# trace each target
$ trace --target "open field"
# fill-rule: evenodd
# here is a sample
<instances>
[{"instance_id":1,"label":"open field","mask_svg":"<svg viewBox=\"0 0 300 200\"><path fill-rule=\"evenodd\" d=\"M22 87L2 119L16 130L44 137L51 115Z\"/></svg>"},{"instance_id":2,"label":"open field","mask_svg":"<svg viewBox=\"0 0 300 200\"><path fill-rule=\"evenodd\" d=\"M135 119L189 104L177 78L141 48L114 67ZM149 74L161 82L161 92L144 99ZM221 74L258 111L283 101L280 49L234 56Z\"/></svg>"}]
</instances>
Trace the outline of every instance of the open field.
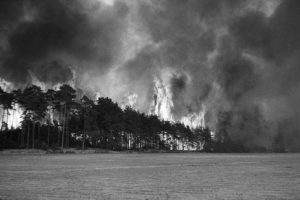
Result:
<instances>
[{"instance_id":1,"label":"open field","mask_svg":"<svg viewBox=\"0 0 300 200\"><path fill-rule=\"evenodd\" d=\"M200 199L215 200L231 199L242 200L247 199L262 200L300 200L300 154L209 154L185 153L135 154L75 154L33 155L0 155L0 199L130 199Z\"/></svg>"}]
</instances>

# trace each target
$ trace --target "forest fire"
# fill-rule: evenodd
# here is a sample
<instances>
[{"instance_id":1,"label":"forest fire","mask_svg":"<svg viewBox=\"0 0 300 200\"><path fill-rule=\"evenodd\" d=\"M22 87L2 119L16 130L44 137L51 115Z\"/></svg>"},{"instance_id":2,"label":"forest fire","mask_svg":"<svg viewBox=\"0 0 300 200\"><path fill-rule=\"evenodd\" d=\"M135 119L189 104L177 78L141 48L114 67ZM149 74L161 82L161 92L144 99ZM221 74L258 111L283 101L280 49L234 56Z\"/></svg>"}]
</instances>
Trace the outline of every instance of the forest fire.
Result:
<instances>
[{"instance_id":1,"label":"forest fire","mask_svg":"<svg viewBox=\"0 0 300 200\"><path fill-rule=\"evenodd\" d=\"M300 150L300 0L0 0L0 199L84 199L284 199L299 199L300 161L296 159Z\"/></svg>"},{"instance_id":2,"label":"forest fire","mask_svg":"<svg viewBox=\"0 0 300 200\"><path fill-rule=\"evenodd\" d=\"M51 89L58 91L66 83L77 91L77 103L84 96L94 101L95 94L100 93L102 98L107 97L118 104L124 112L128 106L141 113L158 116L159 120L183 124L191 129L208 128L214 131L216 137L222 145L234 151L236 146L243 146L240 150L267 151L276 149L293 151L299 150L298 134L300 127L297 120L300 115L293 107L299 104L299 40L299 23L298 0L284 1L235 1L231 3L220 1L193 0L180 3L168 0L157 3L150 1L106 1L102 0L78 1L26 1L20 0L19 4L4 1L0 3L4 14L0 16L0 21L6 21L5 27L0 30L0 85L3 90L9 92L15 89L23 89L31 84L39 86L43 93ZM8 127L13 127L17 124L10 119L14 113L14 120L20 114L11 110L8 115L2 111L2 116L8 117Z\"/></svg>"}]
</instances>

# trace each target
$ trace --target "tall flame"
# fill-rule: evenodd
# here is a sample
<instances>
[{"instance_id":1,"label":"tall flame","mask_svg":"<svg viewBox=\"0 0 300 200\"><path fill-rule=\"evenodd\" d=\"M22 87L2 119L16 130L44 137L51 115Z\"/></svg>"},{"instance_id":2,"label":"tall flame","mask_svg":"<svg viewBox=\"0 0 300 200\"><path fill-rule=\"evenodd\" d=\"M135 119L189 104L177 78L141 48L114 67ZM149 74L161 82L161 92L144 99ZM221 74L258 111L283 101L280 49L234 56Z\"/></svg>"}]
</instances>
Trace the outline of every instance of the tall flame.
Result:
<instances>
[{"instance_id":1,"label":"tall flame","mask_svg":"<svg viewBox=\"0 0 300 200\"><path fill-rule=\"evenodd\" d=\"M205 117L206 111L205 106L206 105L202 104L202 109L197 113L190 113L185 116L182 116L180 120L174 118L172 111L174 108L173 98L173 94L171 88L170 79L171 81L171 72L167 70L163 70L165 71L161 71L161 73L159 77L154 77L154 96L153 103L150 110L150 114L154 114L158 116L160 119L167 120L172 122L179 121L185 125L190 127L190 128L194 129L198 127L205 127Z\"/></svg>"},{"instance_id":2,"label":"tall flame","mask_svg":"<svg viewBox=\"0 0 300 200\"><path fill-rule=\"evenodd\" d=\"M154 79L154 99L152 107L152 111L151 114L154 114L158 116L162 119L170 121L174 121L174 119L172 115L172 109L174 106L172 98L172 93L169 85L163 81L163 80L156 77Z\"/></svg>"},{"instance_id":3,"label":"tall flame","mask_svg":"<svg viewBox=\"0 0 300 200\"><path fill-rule=\"evenodd\" d=\"M7 124L7 128L10 129L16 128L20 127L22 119L22 115L23 111L21 107L17 104L13 104L12 107L14 108L6 110L1 109L0 112L0 119L1 117L0 123L5 123ZM4 126L1 128L5 128Z\"/></svg>"}]
</instances>

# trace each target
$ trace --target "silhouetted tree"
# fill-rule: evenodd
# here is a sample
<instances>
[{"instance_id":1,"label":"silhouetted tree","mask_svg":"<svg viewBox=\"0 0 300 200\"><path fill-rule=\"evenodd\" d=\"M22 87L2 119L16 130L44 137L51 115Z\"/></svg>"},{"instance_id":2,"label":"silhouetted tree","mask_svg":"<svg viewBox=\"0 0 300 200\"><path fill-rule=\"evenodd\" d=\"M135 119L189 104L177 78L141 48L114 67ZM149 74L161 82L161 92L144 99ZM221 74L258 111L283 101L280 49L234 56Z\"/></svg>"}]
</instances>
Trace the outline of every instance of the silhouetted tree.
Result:
<instances>
[{"instance_id":1,"label":"silhouetted tree","mask_svg":"<svg viewBox=\"0 0 300 200\"><path fill-rule=\"evenodd\" d=\"M3 146L5 146L5 143L7 139L6 135L7 135L6 131L8 130L8 123L9 109L10 109L14 108L12 107L13 99L13 95L4 91L0 86L0 103L2 106L2 116L1 127L0 134L2 134L3 128L5 125L5 137L3 137ZM6 113L6 123L4 119L5 115L5 111Z\"/></svg>"},{"instance_id":2,"label":"silhouetted tree","mask_svg":"<svg viewBox=\"0 0 300 200\"><path fill-rule=\"evenodd\" d=\"M65 140L64 142L65 136L67 140L67 146L68 148L69 138L69 134L68 121L69 113L71 109L74 105L74 101L76 96L76 90L75 90L70 86L65 84L61 86L60 86L59 90L55 93L56 105L56 109L59 110L59 111L61 118L62 135L61 144L61 149L62 147L63 149Z\"/></svg>"},{"instance_id":3,"label":"silhouetted tree","mask_svg":"<svg viewBox=\"0 0 300 200\"><path fill-rule=\"evenodd\" d=\"M44 118L47 108L47 102L43 93L40 87L33 85L29 86L27 86L23 91L21 97L18 102L23 106L24 110L24 118L29 124L31 120L33 124L32 129L32 148L36 147L35 146L35 136L36 122L41 120ZM28 127L30 130L30 125ZM29 135L29 130L28 133Z\"/></svg>"},{"instance_id":4,"label":"silhouetted tree","mask_svg":"<svg viewBox=\"0 0 300 200\"><path fill-rule=\"evenodd\" d=\"M25 140L24 136L27 135L26 140L26 147L29 148L30 137L32 142L32 148L38 147L39 148L59 146L62 148L72 145L79 146L83 149L86 147L98 147L116 150L127 149L177 149L177 142L180 141L184 144L183 148L203 143L205 151L210 151L212 141L209 130L204 128L192 130L188 127L179 122L175 123L161 120L155 115L147 115L131 108L127 106L123 111L118 105L109 98L100 98L95 102L90 99L85 95L76 103L76 91L70 85L62 85L58 91L50 89L44 93L39 86L31 85L22 90L16 90L11 93L7 93L0 89L0 103L5 111L12 109L12 104L15 103L19 104L23 110L22 130L17 129L11 132L10 146L14 147L18 146L18 131L21 136L20 143L20 147L24 145ZM55 113L59 113L59 117L55 118ZM34 134L38 132L37 138ZM53 120L50 116L54 116Z\"/></svg>"}]
</instances>

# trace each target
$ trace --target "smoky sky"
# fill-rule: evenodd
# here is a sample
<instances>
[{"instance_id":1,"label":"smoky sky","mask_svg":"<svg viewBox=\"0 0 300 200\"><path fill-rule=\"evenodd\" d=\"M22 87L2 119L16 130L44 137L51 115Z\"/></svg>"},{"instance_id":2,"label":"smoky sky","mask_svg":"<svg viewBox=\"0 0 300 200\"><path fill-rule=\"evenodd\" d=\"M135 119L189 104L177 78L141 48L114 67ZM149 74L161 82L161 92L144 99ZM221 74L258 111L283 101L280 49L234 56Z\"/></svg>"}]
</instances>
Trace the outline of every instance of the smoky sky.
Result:
<instances>
[{"instance_id":1,"label":"smoky sky","mask_svg":"<svg viewBox=\"0 0 300 200\"><path fill-rule=\"evenodd\" d=\"M1 25L2 46L1 71L3 78L16 83L25 83L30 81L29 71L38 64L40 64L38 72L42 74L43 68L49 68L48 65L43 64L43 62L52 62L52 60L63 60L68 59L64 62L72 62L69 60L75 60L71 64L76 65L81 62L95 63L94 68L106 68L112 60L114 40L117 40L118 30L119 26L118 18L126 14L126 6L122 7L123 4L115 8L116 16L109 16L113 13L109 13L102 15L100 13L97 19L93 19L91 12L97 12L80 1L73 1L47 0L43 1L33 0L26 1L18 0L15 1L5 0L1 2ZM62 71L69 79L71 71ZM101 8L101 3L95 5ZM56 67L53 73L58 72ZM40 77L45 75L36 75ZM44 71L49 73L49 70Z\"/></svg>"},{"instance_id":2,"label":"smoky sky","mask_svg":"<svg viewBox=\"0 0 300 200\"><path fill-rule=\"evenodd\" d=\"M0 76L18 87L36 80L51 85L72 80L77 88L86 93L96 93L113 98L116 102L121 102L126 95L135 93L137 97L136 108L147 113L153 101L154 85L153 80L158 77L172 92L173 104L172 113L176 121L190 113L197 113L205 107L206 113L206 123L219 137L226 132L233 141L238 141L250 148L262 148L269 149L277 145L276 138L280 137L288 150L298 149L300 127L298 121L300 113L297 109L300 105L300 2L296 0L233 0L229 1L217 0L115 0L107 1L101 0L75 1L61 0L1 0L0 8Z\"/></svg>"}]
</instances>

